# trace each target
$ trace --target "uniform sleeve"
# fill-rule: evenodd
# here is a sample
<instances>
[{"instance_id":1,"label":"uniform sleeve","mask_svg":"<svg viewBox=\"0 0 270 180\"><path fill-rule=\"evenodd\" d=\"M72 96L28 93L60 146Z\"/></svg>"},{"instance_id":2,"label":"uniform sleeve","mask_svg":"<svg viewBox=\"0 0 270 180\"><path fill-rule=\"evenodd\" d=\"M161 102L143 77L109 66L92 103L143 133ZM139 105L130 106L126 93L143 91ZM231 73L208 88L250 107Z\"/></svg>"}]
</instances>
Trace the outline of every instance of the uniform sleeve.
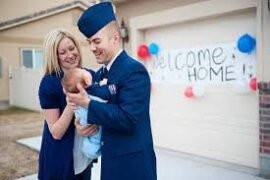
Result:
<instances>
[{"instance_id":1,"label":"uniform sleeve","mask_svg":"<svg viewBox=\"0 0 270 180\"><path fill-rule=\"evenodd\" d=\"M104 100L109 100L111 95L110 91L109 90L109 86L107 85L103 85L101 86L97 84L94 84L92 85L86 89L87 93L91 95L96 96Z\"/></svg>"},{"instance_id":2,"label":"uniform sleeve","mask_svg":"<svg viewBox=\"0 0 270 180\"><path fill-rule=\"evenodd\" d=\"M118 94L118 104L106 104L95 101L91 101L88 107L88 123L93 124L97 124L107 128L123 131L133 131L136 127L136 125L148 111L149 106L150 90L150 80L147 71L135 71L123 79L119 85Z\"/></svg>"},{"instance_id":3,"label":"uniform sleeve","mask_svg":"<svg viewBox=\"0 0 270 180\"><path fill-rule=\"evenodd\" d=\"M58 88L56 88L56 79L45 77L41 80L41 82L39 87L39 91L38 93L39 97L40 105L42 109L53 109L60 108L60 103L59 96L57 96L57 92Z\"/></svg>"}]
</instances>

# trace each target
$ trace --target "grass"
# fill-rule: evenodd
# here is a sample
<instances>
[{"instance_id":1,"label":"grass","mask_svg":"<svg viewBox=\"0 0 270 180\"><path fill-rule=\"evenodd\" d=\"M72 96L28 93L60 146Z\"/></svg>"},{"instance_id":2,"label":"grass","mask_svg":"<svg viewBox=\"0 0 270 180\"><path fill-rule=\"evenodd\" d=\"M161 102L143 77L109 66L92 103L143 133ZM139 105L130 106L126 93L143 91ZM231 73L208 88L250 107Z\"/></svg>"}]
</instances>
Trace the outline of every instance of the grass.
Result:
<instances>
[{"instance_id":1,"label":"grass","mask_svg":"<svg viewBox=\"0 0 270 180\"><path fill-rule=\"evenodd\" d=\"M0 110L0 115L5 115L18 114L33 113L38 112L36 111L35 111L19 107L13 106L9 108L6 110Z\"/></svg>"}]
</instances>

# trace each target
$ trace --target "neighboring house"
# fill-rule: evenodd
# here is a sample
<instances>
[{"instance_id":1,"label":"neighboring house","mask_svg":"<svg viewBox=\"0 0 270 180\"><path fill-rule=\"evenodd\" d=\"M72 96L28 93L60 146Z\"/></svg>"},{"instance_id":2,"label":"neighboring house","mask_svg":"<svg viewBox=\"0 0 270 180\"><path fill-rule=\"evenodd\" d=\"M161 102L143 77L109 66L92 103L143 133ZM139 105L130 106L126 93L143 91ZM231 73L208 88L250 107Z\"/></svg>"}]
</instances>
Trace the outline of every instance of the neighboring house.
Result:
<instances>
[{"instance_id":1,"label":"neighboring house","mask_svg":"<svg viewBox=\"0 0 270 180\"><path fill-rule=\"evenodd\" d=\"M43 10L29 12L21 12L22 15L10 20L2 21L0 23L0 84L1 88L0 95L0 106L10 105L9 104L11 93L10 83L11 79L9 72L9 68L20 68L24 67L29 69L38 69L42 72L43 60L43 50L42 48L44 36L51 30L55 28L66 28L75 34L81 44L83 55L84 65L91 66L90 56L88 52L87 44L85 43L85 39L77 29L77 21L82 12L91 5L80 1L60 1L66 4L54 4L54 7L46 8L48 6L43 6ZM23 92L23 89L16 89L25 95L29 91ZM5 1L3 2L12 5L13 1ZM22 7L24 6L21 1L16 2L22 4L15 7ZM31 7L35 6L39 2L33 3ZM32 83L37 87L39 82ZM7 8L5 3L5 6L1 6L1 8ZM32 81L29 78L27 82ZM93 60L91 64L95 64ZM18 95L17 91L15 95ZM18 98L15 99L17 102Z\"/></svg>"},{"instance_id":2,"label":"neighboring house","mask_svg":"<svg viewBox=\"0 0 270 180\"><path fill-rule=\"evenodd\" d=\"M77 21L82 12L92 5L98 2L97 0L60 0L44 1L26 0L22 2L21 0L1 0L0 5L0 90L0 109L6 108L10 105L23 106L26 108L35 109L39 108L38 102L36 96L36 91L40 81L34 81L34 84L28 85L31 79L27 80L27 84L22 83L26 81L24 77L16 75L24 79L23 81L20 79L14 79L11 73L14 68L19 69L23 68L30 73L30 69L37 69L41 72L43 63L43 52L42 48L44 37L50 30L57 28L65 28L72 32L78 39L81 45L83 65L87 67L95 68L99 67L96 63L93 55L89 51L85 38L78 30L77 25ZM35 93L35 98L31 96L31 98L25 96L31 88L31 93ZM28 105L24 105L25 99L31 99L33 102L27 101ZM14 81L18 81L21 83L19 88L15 85L19 85ZM116 0L116 2L124 2L127 0ZM42 75L40 72L38 76ZM23 84L25 88L21 87ZM32 73L38 73L37 71Z\"/></svg>"},{"instance_id":3,"label":"neighboring house","mask_svg":"<svg viewBox=\"0 0 270 180\"><path fill-rule=\"evenodd\" d=\"M116 14L128 29L129 38L124 40L124 48L136 58L139 45L148 45L155 42L159 47L159 52L142 61L148 70L152 79L153 89L151 96L151 114L154 139L156 146L176 151L211 160L207 162L238 169L270 178L270 82L270 15L269 0L137 0L118 0L116 4ZM9 23L7 16L3 16L0 25L0 73L0 101L9 101L9 84L8 67L19 67L23 66L36 68L40 67L42 53L41 49L43 36L51 29L57 27L66 27L76 34L82 44L84 65L93 68L97 67L91 57L83 36L78 31L76 25L77 18L87 7L86 2L75 1L69 2L64 1L70 5L59 10L54 9L56 1L50 1L48 10L53 9L54 14L50 11L45 12L40 6L28 21L22 24ZM247 33L256 38L256 49L249 53L240 53L236 46L240 37ZM204 96L200 97L186 98L184 92L186 87L200 85L204 87L195 92ZM249 84L251 77L256 77L261 89L254 91L249 91ZM34 59L33 63L23 59L30 56Z\"/></svg>"}]
</instances>

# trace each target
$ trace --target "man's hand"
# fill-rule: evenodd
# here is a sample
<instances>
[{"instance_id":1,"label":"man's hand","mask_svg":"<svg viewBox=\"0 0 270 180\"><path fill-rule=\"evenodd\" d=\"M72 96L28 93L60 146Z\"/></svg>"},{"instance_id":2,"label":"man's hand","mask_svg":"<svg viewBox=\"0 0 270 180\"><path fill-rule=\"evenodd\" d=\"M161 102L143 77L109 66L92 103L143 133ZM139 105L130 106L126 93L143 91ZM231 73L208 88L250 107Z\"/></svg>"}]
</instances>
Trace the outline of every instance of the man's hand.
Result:
<instances>
[{"instance_id":1,"label":"man's hand","mask_svg":"<svg viewBox=\"0 0 270 180\"><path fill-rule=\"evenodd\" d=\"M79 84L77 84L77 87L79 91L79 93L67 93L66 96L67 94L67 99L66 99L69 106L74 107L74 105L79 105L84 107L87 108L89 104L90 100L90 98L89 98L87 93L83 87Z\"/></svg>"},{"instance_id":2,"label":"man's hand","mask_svg":"<svg viewBox=\"0 0 270 180\"><path fill-rule=\"evenodd\" d=\"M79 135L84 136L89 136L95 134L98 130L98 126L96 125L90 124L86 124L88 125L83 126L80 124L78 119L75 119L75 126L77 131Z\"/></svg>"}]
</instances>

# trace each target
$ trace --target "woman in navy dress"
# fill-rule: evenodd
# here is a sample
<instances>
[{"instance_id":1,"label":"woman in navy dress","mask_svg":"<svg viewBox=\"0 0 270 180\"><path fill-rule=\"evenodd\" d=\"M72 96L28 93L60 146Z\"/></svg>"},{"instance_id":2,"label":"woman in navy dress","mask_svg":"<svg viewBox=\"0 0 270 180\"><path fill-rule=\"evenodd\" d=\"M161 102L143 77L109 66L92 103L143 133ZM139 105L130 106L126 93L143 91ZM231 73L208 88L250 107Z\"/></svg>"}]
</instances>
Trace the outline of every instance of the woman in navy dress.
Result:
<instances>
[{"instance_id":1,"label":"woman in navy dress","mask_svg":"<svg viewBox=\"0 0 270 180\"><path fill-rule=\"evenodd\" d=\"M62 29L60 29L49 32L45 39L44 44L45 68L45 73L41 81L39 89L39 97L40 103L45 120L42 138L42 142L39 157L39 164L38 179L43 180L58 180L85 179L89 180L91 177L91 172L92 162L76 151L76 147L73 143L78 144L74 140L76 136L74 122L73 111L71 107L67 106L66 99L61 83L61 79L66 71L72 68L81 67L81 55L78 43L72 34L67 31ZM90 126L89 131L96 131L96 125L87 125Z\"/></svg>"}]
</instances>

